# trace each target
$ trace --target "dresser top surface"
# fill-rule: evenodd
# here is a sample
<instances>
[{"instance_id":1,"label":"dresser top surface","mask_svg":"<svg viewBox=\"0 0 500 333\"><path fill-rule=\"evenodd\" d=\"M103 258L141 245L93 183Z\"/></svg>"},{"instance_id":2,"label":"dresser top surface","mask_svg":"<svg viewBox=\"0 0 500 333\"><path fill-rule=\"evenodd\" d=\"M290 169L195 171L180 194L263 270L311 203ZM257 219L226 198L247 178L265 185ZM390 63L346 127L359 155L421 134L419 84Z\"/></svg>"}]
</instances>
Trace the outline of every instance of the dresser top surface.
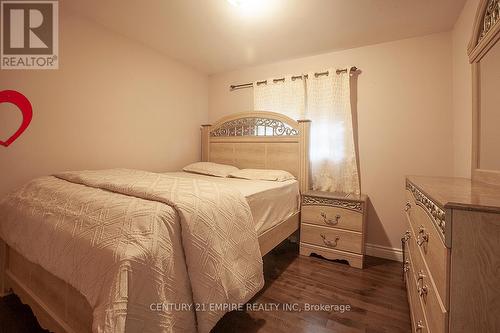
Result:
<instances>
[{"instance_id":1,"label":"dresser top surface","mask_svg":"<svg viewBox=\"0 0 500 333\"><path fill-rule=\"evenodd\" d=\"M444 208L448 208L485 211L500 212L500 186L492 185L465 178L439 177L415 176L407 176L408 180L426 195L432 199L438 204Z\"/></svg>"}]
</instances>

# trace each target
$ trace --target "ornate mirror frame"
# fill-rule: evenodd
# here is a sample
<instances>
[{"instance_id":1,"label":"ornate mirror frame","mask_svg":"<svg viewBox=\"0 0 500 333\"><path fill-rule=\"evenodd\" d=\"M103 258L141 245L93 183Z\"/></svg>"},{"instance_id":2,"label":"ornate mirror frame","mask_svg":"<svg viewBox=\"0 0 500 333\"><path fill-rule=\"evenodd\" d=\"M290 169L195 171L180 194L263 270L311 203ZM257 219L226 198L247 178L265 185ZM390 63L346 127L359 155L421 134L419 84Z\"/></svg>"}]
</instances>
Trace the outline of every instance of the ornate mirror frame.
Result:
<instances>
[{"instance_id":1,"label":"ornate mirror frame","mask_svg":"<svg viewBox=\"0 0 500 333\"><path fill-rule=\"evenodd\" d=\"M473 90L472 99L473 103L472 107L473 113L472 126L473 124L472 135L472 179L484 182L500 185L500 170L486 170L480 168L480 121L481 113L480 62L490 50L500 39L500 0L480 0L476 15L471 39L468 48L469 60L472 66L472 80Z\"/></svg>"}]
</instances>

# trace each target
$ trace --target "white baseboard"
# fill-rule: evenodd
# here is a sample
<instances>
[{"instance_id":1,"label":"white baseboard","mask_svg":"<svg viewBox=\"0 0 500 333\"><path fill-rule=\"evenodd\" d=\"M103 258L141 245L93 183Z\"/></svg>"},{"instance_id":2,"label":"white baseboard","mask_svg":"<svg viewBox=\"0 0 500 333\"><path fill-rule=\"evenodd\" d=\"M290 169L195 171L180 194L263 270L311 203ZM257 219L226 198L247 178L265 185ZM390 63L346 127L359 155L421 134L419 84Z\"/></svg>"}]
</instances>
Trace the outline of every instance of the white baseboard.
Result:
<instances>
[{"instance_id":1,"label":"white baseboard","mask_svg":"<svg viewBox=\"0 0 500 333\"><path fill-rule=\"evenodd\" d=\"M367 243L366 245L365 243L365 254L371 256L387 259L402 262L402 257L403 257L401 249L388 247L375 244L371 244Z\"/></svg>"}]
</instances>

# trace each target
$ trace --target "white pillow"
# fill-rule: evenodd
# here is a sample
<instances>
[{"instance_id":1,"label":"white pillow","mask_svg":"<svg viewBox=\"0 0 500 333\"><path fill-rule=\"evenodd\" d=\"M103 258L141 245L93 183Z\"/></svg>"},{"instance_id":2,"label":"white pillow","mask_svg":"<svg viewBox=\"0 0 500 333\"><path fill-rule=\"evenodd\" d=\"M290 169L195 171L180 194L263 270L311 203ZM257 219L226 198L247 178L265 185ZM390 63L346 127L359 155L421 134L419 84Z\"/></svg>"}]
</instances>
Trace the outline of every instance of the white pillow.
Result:
<instances>
[{"instance_id":1,"label":"white pillow","mask_svg":"<svg viewBox=\"0 0 500 333\"><path fill-rule=\"evenodd\" d=\"M219 177L228 177L231 172L239 171L239 169L233 166L229 165L220 164L209 162L197 162L188 165L183 168L183 171L188 172L201 174L214 176Z\"/></svg>"},{"instance_id":2,"label":"white pillow","mask_svg":"<svg viewBox=\"0 0 500 333\"><path fill-rule=\"evenodd\" d=\"M247 179L252 180L258 180L277 181L279 182L296 179L292 174L286 171L280 170L251 169L242 169L230 173L229 176L235 178Z\"/></svg>"}]
</instances>

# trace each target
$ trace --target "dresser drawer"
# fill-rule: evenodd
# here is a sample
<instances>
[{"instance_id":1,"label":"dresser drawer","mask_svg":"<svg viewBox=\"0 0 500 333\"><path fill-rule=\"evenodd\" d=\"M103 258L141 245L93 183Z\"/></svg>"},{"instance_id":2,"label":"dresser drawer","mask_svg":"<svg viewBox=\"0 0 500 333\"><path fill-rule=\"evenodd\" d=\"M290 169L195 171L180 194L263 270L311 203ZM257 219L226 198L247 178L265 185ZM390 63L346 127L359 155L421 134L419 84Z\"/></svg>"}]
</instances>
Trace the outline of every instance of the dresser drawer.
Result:
<instances>
[{"instance_id":1,"label":"dresser drawer","mask_svg":"<svg viewBox=\"0 0 500 333\"><path fill-rule=\"evenodd\" d=\"M407 203L406 214L413 233L412 237L414 245L418 248L426 265L431 273L436 286L437 291L446 307L448 304L448 290L447 285L448 281L449 255L449 250L445 245L437 229L426 211L415 200L411 192L407 190Z\"/></svg>"},{"instance_id":2,"label":"dresser drawer","mask_svg":"<svg viewBox=\"0 0 500 333\"><path fill-rule=\"evenodd\" d=\"M411 320L413 328L411 332L421 333L425 333L429 332L426 320L422 306L417 293L416 288L415 281L413 276L414 268L412 263L410 255L407 259L407 269L405 273L406 286L408 298L408 302L410 307Z\"/></svg>"},{"instance_id":3,"label":"dresser drawer","mask_svg":"<svg viewBox=\"0 0 500 333\"><path fill-rule=\"evenodd\" d=\"M352 252L357 253L363 253L362 240L362 234L356 232L334 228L317 226L305 223L301 223L301 242L303 242L327 248Z\"/></svg>"},{"instance_id":4,"label":"dresser drawer","mask_svg":"<svg viewBox=\"0 0 500 333\"><path fill-rule=\"evenodd\" d=\"M405 209L411 217L414 217L415 223L425 224L424 225L427 229L432 230L436 237L435 241L436 243L440 242L445 247L444 234L444 229L445 212L437 205L433 203L433 201L423 196L421 192L415 192L419 190L413 186L414 192L407 189L406 192L407 203Z\"/></svg>"},{"instance_id":5,"label":"dresser drawer","mask_svg":"<svg viewBox=\"0 0 500 333\"><path fill-rule=\"evenodd\" d=\"M415 235L412 230L411 236L407 243L408 247L409 260L412 265L412 269L411 280L416 282L413 286L407 286L412 288L419 299L426 317L429 331L439 333L446 332L447 322L447 311L439 295L437 294L435 285L432 274L425 265L421 252L416 243Z\"/></svg>"},{"instance_id":6,"label":"dresser drawer","mask_svg":"<svg viewBox=\"0 0 500 333\"><path fill-rule=\"evenodd\" d=\"M347 209L336 207L317 205L303 205L301 211L301 218L303 222L323 226L339 228L361 232L363 228L363 215L359 212Z\"/></svg>"}]
</instances>

